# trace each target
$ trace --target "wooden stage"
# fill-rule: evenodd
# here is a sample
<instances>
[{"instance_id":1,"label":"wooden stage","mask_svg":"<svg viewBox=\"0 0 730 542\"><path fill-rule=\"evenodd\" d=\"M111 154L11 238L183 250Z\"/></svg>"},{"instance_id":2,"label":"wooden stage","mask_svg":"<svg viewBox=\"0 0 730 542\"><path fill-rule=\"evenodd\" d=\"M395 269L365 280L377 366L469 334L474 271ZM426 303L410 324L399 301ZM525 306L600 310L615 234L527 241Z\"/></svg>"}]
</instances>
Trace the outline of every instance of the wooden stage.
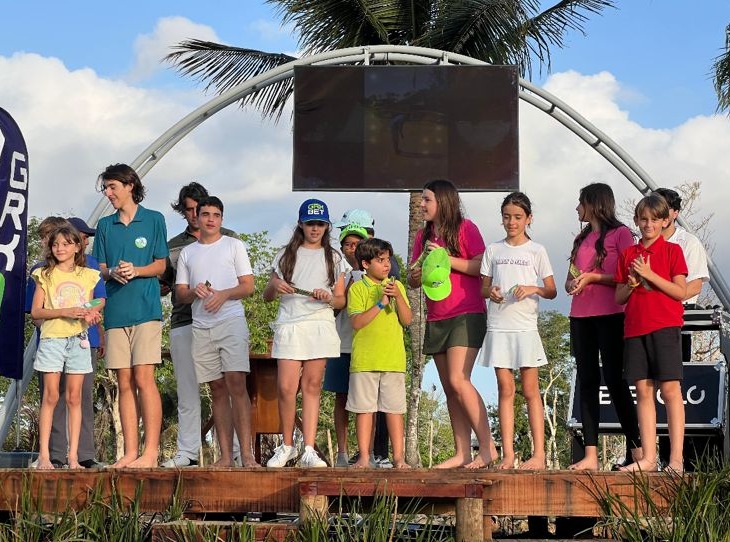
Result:
<instances>
[{"instance_id":1,"label":"wooden stage","mask_svg":"<svg viewBox=\"0 0 730 542\"><path fill-rule=\"evenodd\" d=\"M107 497L113 490L125 499L132 500L139 493L138 507L141 512L158 512L168 510L177 492L178 501L185 504L187 517L201 519L207 514L277 513L299 514L302 519L324 512L331 503L330 499L341 495L366 497L383 492L397 495L399 504L415 498L426 510L455 511L457 540L491 540L492 516L532 516L597 517L603 515L597 496L602 492L620 495L623 502L643 509L641 492L636 491L634 475L609 472L590 473L571 471L503 471L454 469L446 471L431 469L398 470L390 469L242 469L191 468L178 470L158 469L126 469L37 471L25 469L0 469L0 511L12 512L18 508L23 487L29 487L42 510L49 512L83 507L96 487ZM667 475L653 473L645 476L661 509L670 497Z\"/></svg>"}]
</instances>

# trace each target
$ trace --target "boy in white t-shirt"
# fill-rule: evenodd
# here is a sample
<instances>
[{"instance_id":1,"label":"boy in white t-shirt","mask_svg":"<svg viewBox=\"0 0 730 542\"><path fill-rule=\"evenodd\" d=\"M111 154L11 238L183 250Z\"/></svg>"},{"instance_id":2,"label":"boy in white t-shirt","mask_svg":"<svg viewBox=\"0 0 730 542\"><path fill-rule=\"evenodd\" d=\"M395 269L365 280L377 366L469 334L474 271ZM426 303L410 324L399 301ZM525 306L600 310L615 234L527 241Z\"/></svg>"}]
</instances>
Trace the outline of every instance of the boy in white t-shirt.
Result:
<instances>
[{"instance_id":1,"label":"boy in white t-shirt","mask_svg":"<svg viewBox=\"0 0 730 542\"><path fill-rule=\"evenodd\" d=\"M179 256L176 283L176 298L182 303L192 303L193 327L193 356L198 383L209 383L212 397L213 418L221 450L221 458L214 466L233 467L233 431L234 425L240 442L242 466L257 467L251 444L251 405L246 386L246 373L250 372L249 357L249 332L241 299L250 296L254 290L253 272L244 244L238 239L222 235L223 204L219 198L212 196L199 200L197 211L200 236L199 241L184 248Z\"/></svg>"}]
</instances>

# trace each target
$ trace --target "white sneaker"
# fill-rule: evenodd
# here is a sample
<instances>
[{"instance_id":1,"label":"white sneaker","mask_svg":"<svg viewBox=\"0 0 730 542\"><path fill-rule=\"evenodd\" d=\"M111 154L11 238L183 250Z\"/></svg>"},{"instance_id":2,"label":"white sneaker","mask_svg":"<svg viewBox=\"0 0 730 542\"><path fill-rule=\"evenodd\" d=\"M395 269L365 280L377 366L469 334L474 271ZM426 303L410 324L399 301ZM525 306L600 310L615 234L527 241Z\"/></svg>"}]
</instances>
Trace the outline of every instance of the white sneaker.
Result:
<instances>
[{"instance_id":1,"label":"white sneaker","mask_svg":"<svg viewBox=\"0 0 730 542\"><path fill-rule=\"evenodd\" d=\"M316 468L327 467L327 463L321 459L315 450L311 446L306 446L304 452L301 457L297 465L302 468Z\"/></svg>"},{"instance_id":2,"label":"white sneaker","mask_svg":"<svg viewBox=\"0 0 730 542\"><path fill-rule=\"evenodd\" d=\"M335 465L337 467L342 467L346 468L350 466L349 463L349 459L348 454L344 453L338 453Z\"/></svg>"},{"instance_id":3,"label":"white sneaker","mask_svg":"<svg viewBox=\"0 0 730 542\"><path fill-rule=\"evenodd\" d=\"M175 456L162 463L160 467L167 468L177 468L198 467L198 461L194 459L191 459L179 453L178 452Z\"/></svg>"},{"instance_id":4,"label":"white sneaker","mask_svg":"<svg viewBox=\"0 0 730 542\"><path fill-rule=\"evenodd\" d=\"M389 469L393 468L393 464L392 463L388 457L375 456L374 461L376 468L385 469Z\"/></svg>"},{"instance_id":5,"label":"white sneaker","mask_svg":"<svg viewBox=\"0 0 730 542\"><path fill-rule=\"evenodd\" d=\"M293 446L289 446L282 444L276 448L273 456L268 461L266 465L267 467L280 468L285 467L288 462L296 458L297 454L297 449Z\"/></svg>"}]
</instances>

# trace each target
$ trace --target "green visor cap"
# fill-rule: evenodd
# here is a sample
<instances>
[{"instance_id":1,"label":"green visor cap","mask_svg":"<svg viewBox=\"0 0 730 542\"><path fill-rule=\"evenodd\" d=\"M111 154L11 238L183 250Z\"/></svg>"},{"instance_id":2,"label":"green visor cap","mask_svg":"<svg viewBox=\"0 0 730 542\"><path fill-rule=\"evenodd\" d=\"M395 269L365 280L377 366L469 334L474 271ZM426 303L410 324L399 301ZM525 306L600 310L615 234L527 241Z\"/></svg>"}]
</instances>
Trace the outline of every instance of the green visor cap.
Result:
<instances>
[{"instance_id":1,"label":"green visor cap","mask_svg":"<svg viewBox=\"0 0 730 542\"><path fill-rule=\"evenodd\" d=\"M449 255L445 248L438 248L430 251L424 260L422 266L421 282L425 295L430 299L434 301L439 301L444 299L450 295L451 291L451 284L450 277L451 267Z\"/></svg>"},{"instance_id":2,"label":"green visor cap","mask_svg":"<svg viewBox=\"0 0 730 542\"><path fill-rule=\"evenodd\" d=\"M369 234L365 228L354 224L352 224L345 227L341 232L339 236L339 241L342 242L347 236L352 235L358 236L363 239L369 239Z\"/></svg>"}]
</instances>

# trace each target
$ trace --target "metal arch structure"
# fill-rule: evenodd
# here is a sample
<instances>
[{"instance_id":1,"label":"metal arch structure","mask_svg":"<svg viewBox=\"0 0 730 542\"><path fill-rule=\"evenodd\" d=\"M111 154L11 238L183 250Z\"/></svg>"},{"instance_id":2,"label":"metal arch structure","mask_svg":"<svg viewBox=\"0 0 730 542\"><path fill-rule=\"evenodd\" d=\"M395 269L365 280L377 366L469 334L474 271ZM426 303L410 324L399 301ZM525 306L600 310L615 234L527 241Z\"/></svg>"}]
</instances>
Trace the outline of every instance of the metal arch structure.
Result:
<instances>
[{"instance_id":1,"label":"metal arch structure","mask_svg":"<svg viewBox=\"0 0 730 542\"><path fill-rule=\"evenodd\" d=\"M376 45L341 49L298 59L270 70L246 81L204 104L186 116L161 135L130 163L142 178L181 140L211 116L255 91L285 79L293 77L295 66L317 65L321 66L351 64L368 65L375 62L380 63L396 62L416 64L471 65L486 65L486 62L455 53L429 48L389 45ZM617 143L567 104L547 91L521 78L519 82L519 98L550 116L574 133L612 165L644 196L659 188L646 171ZM730 291L717 267L708 255L711 287L724 307L730 307ZM92 226L110 210L110 203L103 196L89 218ZM683 227L688 228L680 216L678 223Z\"/></svg>"},{"instance_id":2,"label":"metal arch structure","mask_svg":"<svg viewBox=\"0 0 730 542\"><path fill-rule=\"evenodd\" d=\"M257 90L291 77L296 66L316 65L320 66L349 64L364 65L393 62L416 64L471 65L486 65L486 62L455 53L429 48L388 45L376 45L341 49L302 58L272 69L246 81L211 100L190 113L162 134L130 163L142 178L180 141L197 127L218 112ZM554 95L520 78L519 83L519 98L550 116L574 133L618 170L642 195L650 193L658 187L645 170L619 145L576 111ZM24 354L24 377L20 385L10 386L0 409L0 441L4 443L14 414L30 380L35 343L34 337ZM730 292L721 274L708 254L708 262L713 290L724 307L730 307ZM93 227L111 208L106 197L102 196L89 218L89 222ZM686 228L686 224L679 218L678 223Z\"/></svg>"}]
</instances>

